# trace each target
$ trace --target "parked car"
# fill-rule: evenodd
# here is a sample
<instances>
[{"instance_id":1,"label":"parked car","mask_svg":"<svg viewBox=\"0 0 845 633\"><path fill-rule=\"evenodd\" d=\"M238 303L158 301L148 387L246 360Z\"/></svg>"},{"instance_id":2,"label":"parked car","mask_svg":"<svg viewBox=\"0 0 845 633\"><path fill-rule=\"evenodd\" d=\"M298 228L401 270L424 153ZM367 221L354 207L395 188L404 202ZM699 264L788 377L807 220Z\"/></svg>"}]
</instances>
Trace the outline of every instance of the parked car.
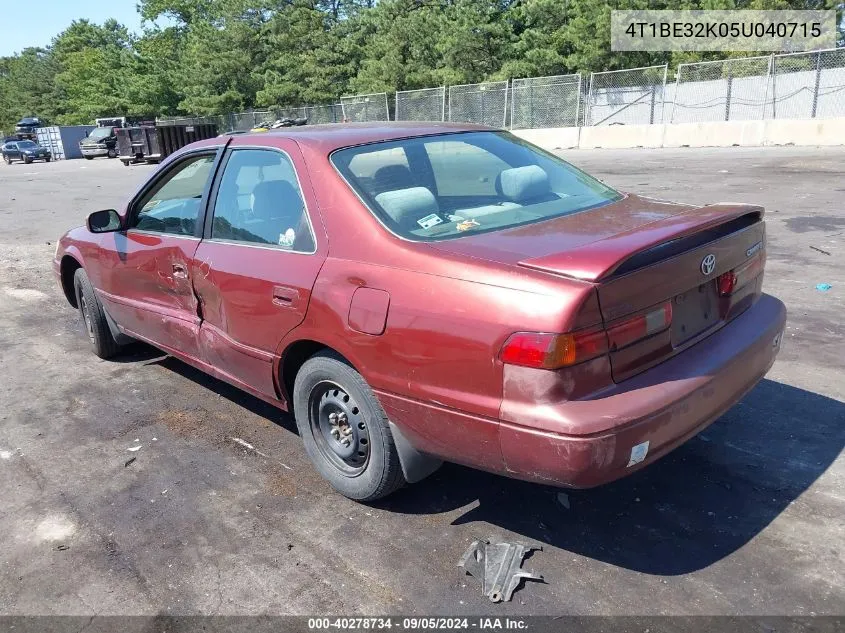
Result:
<instances>
[{"instance_id":1,"label":"parked car","mask_svg":"<svg viewBox=\"0 0 845 633\"><path fill-rule=\"evenodd\" d=\"M37 117L25 117L16 123L15 134L19 140L36 140L36 128L43 126L43 122Z\"/></svg>"},{"instance_id":2,"label":"parked car","mask_svg":"<svg viewBox=\"0 0 845 633\"><path fill-rule=\"evenodd\" d=\"M82 139L79 144L81 152L84 158L88 160L92 160L96 157L106 156L109 158L116 158L118 155L116 130L120 128L112 126L104 126L96 128L89 133L86 138Z\"/></svg>"},{"instance_id":3,"label":"parked car","mask_svg":"<svg viewBox=\"0 0 845 633\"><path fill-rule=\"evenodd\" d=\"M50 163L52 156L50 150L30 140L20 140L6 143L2 146L2 155L7 164L11 164L12 160L20 160L27 164L35 160L43 160Z\"/></svg>"},{"instance_id":4,"label":"parked car","mask_svg":"<svg viewBox=\"0 0 845 633\"><path fill-rule=\"evenodd\" d=\"M775 361L785 324L785 305L761 291L765 258L764 210L759 206L735 203L695 207L618 192L562 160L506 132L474 125L380 123L327 126L210 138L175 152L121 209L92 212L86 226L70 230L59 242L53 267L68 303L80 309L94 353L103 358L114 356L124 342L139 338L294 415L307 452L319 472L342 494L358 500L373 500L430 474L444 459L516 478L564 486L592 487L638 471L704 429L755 385Z\"/></svg>"}]
</instances>

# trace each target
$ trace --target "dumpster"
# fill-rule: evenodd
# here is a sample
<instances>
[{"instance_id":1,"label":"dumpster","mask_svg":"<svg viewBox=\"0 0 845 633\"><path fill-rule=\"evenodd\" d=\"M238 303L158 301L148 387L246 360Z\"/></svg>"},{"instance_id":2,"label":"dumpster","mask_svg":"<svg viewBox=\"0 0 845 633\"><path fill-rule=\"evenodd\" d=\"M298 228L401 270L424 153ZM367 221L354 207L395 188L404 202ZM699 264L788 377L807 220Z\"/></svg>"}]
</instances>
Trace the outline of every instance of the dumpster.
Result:
<instances>
[{"instance_id":1,"label":"dumpster","mask_svg":"<svg viewBox=\"0 0 845 633\"><path fill-rule=\"evenodd\" d=\"M196 141L217 136L217 127L213 124L155 124L117 129L117 144L119 156L124 165L142 161L153 163L157 162L185 146Z\"/></svg>"},{"instance_id":2,"label":"dumpster","mask_svg":"<svg viewBox=\"0 0 845 633\"><path fill-rule=\"evenodd\" d=\"M35 132L38 144L49 149L54 160L77 159L83 156L79 146L80 141L84 140L89 133L94 130L94 126L56 126L35 128Z\"/></svg>"}]
</instances>

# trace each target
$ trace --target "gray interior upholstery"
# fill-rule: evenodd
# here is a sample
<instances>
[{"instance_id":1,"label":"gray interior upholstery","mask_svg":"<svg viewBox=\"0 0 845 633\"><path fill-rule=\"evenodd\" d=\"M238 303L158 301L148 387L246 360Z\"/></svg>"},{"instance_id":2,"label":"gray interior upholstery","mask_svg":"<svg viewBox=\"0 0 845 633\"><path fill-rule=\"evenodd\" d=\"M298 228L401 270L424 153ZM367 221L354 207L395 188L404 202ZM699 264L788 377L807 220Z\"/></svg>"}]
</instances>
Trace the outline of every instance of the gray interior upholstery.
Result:
<instances>
[{"instance_id":1,"label":"gray interior upholstery","mask_svg":"<svg viewBox=\"0 0 845 633\"><path fill-rule=\"evenodd\" d=\"M434 196L430 190L424 187L411 187L403 189L383 192L375 196L376 201L393 220L403 227L410 229L416 229L420 228L415 222L428 215L439 212L439 206Z\"/></svg>"},{"instance_id":2,"label":"gray interior upholstery","mask_svg":"<svg viewBox=\"0 0 845 633\"><path fill-rule=\"evenodd\" d=\"M394 164L382 167L375 171L372 182L373 192L379 194L384 192L405 189L413 187L416 183L409 168L404 165Z\"/></svg>"},{"instance_id":3,"label":"gray interior upholstery","mask_svg":"<svg viewBox=\"0 0 845 633\"><path fill-rule=\"evenodd\" d=\"M497 179L497 190L505 197L514 202L523 202L548 196L551 192L548 175L542 168L536 165L531 165L504 170L500 173Z\"/></svg>"},{"instance_id":4,"label":"gray interior upholstery","mask_svg":"<svg viewBox=\"0 0 845 633\"><path fill-rule=\"evenodd\" d=\"M497 204L486 205L465 209L460 209L454 212L455 215L465 219L478 218L494 213L498 213L508 209L521 208L521 205L511 202L504 202Z\"/></svg>"},{"instance_id":5,"label":"gray interior upholstery","mask_svg":"<svg viewBox=\"0 0 845 633\"><path fill-rule=\"evenodd\" d=\"M278 243L279 235L289 228L296 229L299 225L303 212L303 202L297 190L290 182L282 180L260 182L253 191L254 202L253 207L253 220L248 229L269 243Z\"/></svg>"}]
</instances>

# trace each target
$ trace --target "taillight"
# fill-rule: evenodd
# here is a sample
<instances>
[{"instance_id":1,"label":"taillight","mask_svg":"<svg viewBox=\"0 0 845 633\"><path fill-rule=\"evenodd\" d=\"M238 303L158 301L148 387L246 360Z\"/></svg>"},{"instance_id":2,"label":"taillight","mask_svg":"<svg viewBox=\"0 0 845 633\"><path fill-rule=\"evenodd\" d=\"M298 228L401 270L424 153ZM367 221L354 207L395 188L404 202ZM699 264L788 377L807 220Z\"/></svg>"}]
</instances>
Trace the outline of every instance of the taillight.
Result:
<instances>
[{"instance_id":1,"label":"taillight","mask_svg":"<svg viewBox=\"0 0 845 633\"><path fill-rule=\"evenodd\" d=\"M720 296L729 296L736 290L742 287L747 283L758 276L763 271L765 259L762 255L759 255L732 270L725 273L717 277L717 284Z\"/></svg>"},{"instance_id":2,"label":"taillight","mask_svg":"<svg viewBox=\"0 0 845 633\"><path fill-rule=\"evenodd\" d=\"M594 329L565 334L520 332L512 334L505 343L500 353L500 359L505 363L544 369L555 369L576 364L607 353L607 339L605 331L600 329Z\"/></svg>"},{"instance_id":3,"label":"taillight","mask_svg":"<svg viewBox=\"0 0 845 633\"><path fill-rule=\"evenodd\" d=\"M607 329L609 346L611 351L623 348L637 341L662 331L670 326L672 319L672 302L667 302L646 312L612 325Z\"/></svg>"}]
</instances>

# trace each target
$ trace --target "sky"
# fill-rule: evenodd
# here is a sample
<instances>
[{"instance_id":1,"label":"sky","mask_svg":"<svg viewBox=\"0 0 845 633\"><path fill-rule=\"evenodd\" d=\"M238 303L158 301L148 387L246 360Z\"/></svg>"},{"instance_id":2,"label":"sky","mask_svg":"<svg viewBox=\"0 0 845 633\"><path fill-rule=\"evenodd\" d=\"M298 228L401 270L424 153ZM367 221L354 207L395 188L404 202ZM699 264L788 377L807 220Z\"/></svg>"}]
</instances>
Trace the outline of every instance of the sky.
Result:
<instances>
[{"instance_id":1,"label":"sky","mask_svg":"<svg viewBox=\"0 0 845 633\"><path fill-rule=\"evenodd\" d=\"M31 0L27 3L19 0L0 0L0 16L4 16L3 22L9 21L0 30L0 56L10 55L30 46L46 46L51 42L52 38L69 26L74 19L86 18L94 22L101 23L111 17L128 27L132 31L140 32L141 28L141 19L136 9L136 0ZM11 16L18 16L12 23Z\"/></svg>"}]
</instances>

